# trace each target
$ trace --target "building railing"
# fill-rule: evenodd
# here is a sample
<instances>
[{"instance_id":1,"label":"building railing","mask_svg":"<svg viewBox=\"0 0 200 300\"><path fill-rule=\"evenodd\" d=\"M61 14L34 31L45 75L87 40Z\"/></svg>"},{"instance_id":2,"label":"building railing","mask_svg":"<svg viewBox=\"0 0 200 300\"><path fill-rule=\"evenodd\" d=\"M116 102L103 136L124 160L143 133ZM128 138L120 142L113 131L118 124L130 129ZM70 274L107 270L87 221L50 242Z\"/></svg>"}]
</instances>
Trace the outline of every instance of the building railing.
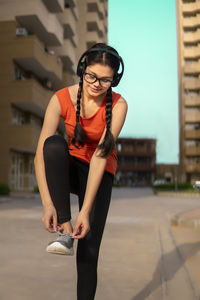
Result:
<instances>
[{"instance_id":1,"label":"building railing","mask_svg":"<svg viewBox=\"0 0 200 300\"><path fill-rule=\"evenodd\" d=\"M185 137L189 139L200 139L200 130L185 130Z\"/></svg>"},{"instance_id":2,"label":"building railing","mask_svg":"<svg viewBox=\"0 0 200 300\"><path fill-rule=\"evenodd\" d=\"M200 81L199 79L189 80L185 80L187 79L183 80L183 85L184 89L200 89Z\"/></svg>"},{"instance_id":3,"label":"building railing","mask_svg":"<svg viewBox=\"0 0 200 300\"><path fill-rule=\"evenodd\" d=\"M200 147L196 146L187 146L185 149L186 156L187 155L195 156L198 155L199 157L200 153Z\"/></svg>"},{"instance_id":4,"label":"building railing","mask_svg":"<svg viewBox=\"0 0 200 300\"><path fill-rule=\"evenodd\" d=\"M200 32L199 28L196 32L192 33L185 33L184 31L183 37L183 41L187 43L195 43L199 41L200 41Z\"/></svg>"}]
</instances>

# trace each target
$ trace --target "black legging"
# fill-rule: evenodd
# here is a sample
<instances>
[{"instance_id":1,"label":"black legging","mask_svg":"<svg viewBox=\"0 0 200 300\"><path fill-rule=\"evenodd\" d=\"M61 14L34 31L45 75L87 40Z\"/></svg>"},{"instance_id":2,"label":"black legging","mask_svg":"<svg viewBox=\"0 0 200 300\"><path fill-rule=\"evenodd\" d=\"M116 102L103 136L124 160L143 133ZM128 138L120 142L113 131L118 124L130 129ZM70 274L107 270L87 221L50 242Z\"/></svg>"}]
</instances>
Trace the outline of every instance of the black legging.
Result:
<instances>
[{"instance_id":1,"label":"black legging","mask_svg":"<svg viewBox=\"0 0 200 300\"><path fill-rule=\"evenodd\" d=\"M89 168L89 164L78 159L70 155L68 151L68 147L66 141L61 136L56 135L46 138L43 148L46 178L51 197L57 212L58 222L61 223L69 221L71 218L70 203L70 192L78 195L79 203L79 211L81 208L83 203ZM77 263L77 272L78 276L77 287L77 300L93 300L95 296L97 281L97 267L99 251L101 241L108 211L110 202L113 180L113 176L110 172L105 171L100 185L96 195L92 209L90 213L90 232L82 239L78 240L77 253L76 259Z\"/></svg>"}]
</instances>

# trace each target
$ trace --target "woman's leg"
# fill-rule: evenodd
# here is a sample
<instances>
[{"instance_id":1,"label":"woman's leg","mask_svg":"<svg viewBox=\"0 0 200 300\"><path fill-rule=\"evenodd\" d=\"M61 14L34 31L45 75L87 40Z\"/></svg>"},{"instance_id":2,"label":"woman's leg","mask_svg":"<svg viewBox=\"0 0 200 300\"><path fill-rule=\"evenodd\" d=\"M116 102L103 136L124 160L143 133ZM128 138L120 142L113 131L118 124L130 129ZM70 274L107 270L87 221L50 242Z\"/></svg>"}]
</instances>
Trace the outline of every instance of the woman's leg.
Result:
<instances>
[{"instance_id":1,"label":"woman's leg","mask_svg":"<svg viewBox=\"0 0 200 300\"><path fill-rule=\"evenodd\" d=\"M54 135L49 137L45 140L43 150L45 167L46 177L47 183L51 198L56 209L57 213L58 223L63 224L61 223L67 222L71 220L70 197L69 172L69 158L68 147L66 142L64 138L58 135Z\"/></svg>"},{"instance_id":2,"label":"woman's leg","mask_svg":"<svg viewBox=\"0 0 200 300\"><path fill-rule=\"evenodd\" d=\"M77 300L93 300L95 296L96 289L97 283L97 269L99 250L107 215L110 203L112 187L113 179L113 175L107 172L105 172L103 177L94 202L92 210L90 214L90 231L85 238L78 241L77 254L77 270L78 274L77 291ZM80 187L79 204L79 208L81 209L83 202L87 180L88 168L84 167L79 167L79 182L81 182Z\"/></svg>"}]
</instances>

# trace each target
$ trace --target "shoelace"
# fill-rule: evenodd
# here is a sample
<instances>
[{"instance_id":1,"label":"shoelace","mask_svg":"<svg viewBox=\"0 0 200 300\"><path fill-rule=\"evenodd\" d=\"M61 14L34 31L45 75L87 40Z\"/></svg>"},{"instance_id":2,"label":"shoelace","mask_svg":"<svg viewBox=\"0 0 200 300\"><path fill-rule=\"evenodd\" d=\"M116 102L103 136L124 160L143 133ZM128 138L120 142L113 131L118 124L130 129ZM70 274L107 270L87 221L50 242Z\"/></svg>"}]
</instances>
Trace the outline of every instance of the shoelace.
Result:
<instances>
[{"instance_id":1,"label":"shoelace","mask_svg":"<svg viewBox=\"0 0 200 300\"><path fill-rule=\"evenodd\" d=\"M60 231L56 229L55 232L59 234L59 236L62 236L66 234L64 232L64 234L60 232ZM72 239L72 233L67 233L68 234Z\"/></svg>"}]
</instances>

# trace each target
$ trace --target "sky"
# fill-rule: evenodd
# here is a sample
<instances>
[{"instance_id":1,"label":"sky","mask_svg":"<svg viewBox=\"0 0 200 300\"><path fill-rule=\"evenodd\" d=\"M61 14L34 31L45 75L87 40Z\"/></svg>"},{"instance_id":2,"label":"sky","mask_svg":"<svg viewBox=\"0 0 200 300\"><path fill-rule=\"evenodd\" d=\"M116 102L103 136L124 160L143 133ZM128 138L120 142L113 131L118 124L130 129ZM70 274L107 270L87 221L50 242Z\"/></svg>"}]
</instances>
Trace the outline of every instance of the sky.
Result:
<instances>
[{"instance_id":1,"label":"sky","mask_svg":"<svg viewBox=\"0 0 200 300\"><path fill-rule=\"evenodd\" d=\"M178 163L179 144L178 115L178 95L177 50L176 15L175 0L128 0L124 1L118 0L108 0L108 44L112 46L117 50L124 61L125 67L124 75L118 87L114 88L114 91L120 93L126 100L128 104L128 114L123 128L119 137L146 138L154 138L157 140L156 163Z\"/></svg>"}]
</instances>

